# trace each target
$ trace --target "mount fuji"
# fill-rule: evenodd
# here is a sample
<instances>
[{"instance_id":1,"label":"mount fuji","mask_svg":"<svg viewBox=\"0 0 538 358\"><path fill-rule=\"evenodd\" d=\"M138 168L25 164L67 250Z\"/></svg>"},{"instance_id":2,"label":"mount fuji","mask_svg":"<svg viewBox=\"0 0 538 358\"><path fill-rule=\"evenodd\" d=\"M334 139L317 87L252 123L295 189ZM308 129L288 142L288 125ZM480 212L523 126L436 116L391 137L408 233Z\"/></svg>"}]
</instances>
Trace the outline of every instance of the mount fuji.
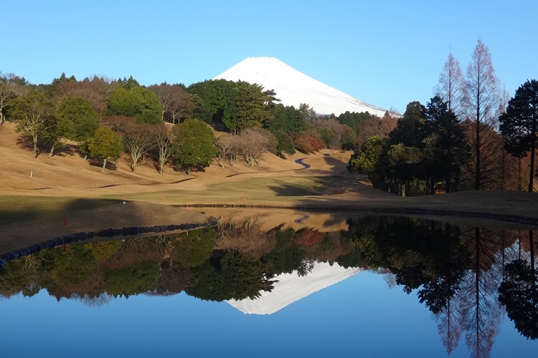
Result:
<instances>
[{"instance_id":1,"label":"mount fuji","mask_svg":"<svg viewBox=\"0 0 538 358\"><path fill-rule=\"evenodd\" d=\"M325 262L316 262L311 272L304 276L299 276L296 271L290 274L285 273L274 278L279 282L275 283L271 292L262 291L259 298L255 299L248 298L240 301L234 300L226 301L232 306L245 314L268 315L275 313L287 306L312 294L342 281L363 271L363 269L357 268L346 269L336 264L331 265Z\"/></svg>"},{"instance_id":2,"label":"mount fuji","mask_svg":"<svg viewBox=\"0 0 538 358\"><path fill-rule=\"evenodd\" d=\"M311 106L318 114L325 115L333 114L338 115L347 111L352 112L367 112L382 118L387 110L366 103L310 77L294 69L276 58L270 57L249 57L214 78L232 81L243 81L260 85L266 90L275 90L277 98L281 100L282 104L298 108L301 103L305 103Z\"/></svg>"}]
</instances>

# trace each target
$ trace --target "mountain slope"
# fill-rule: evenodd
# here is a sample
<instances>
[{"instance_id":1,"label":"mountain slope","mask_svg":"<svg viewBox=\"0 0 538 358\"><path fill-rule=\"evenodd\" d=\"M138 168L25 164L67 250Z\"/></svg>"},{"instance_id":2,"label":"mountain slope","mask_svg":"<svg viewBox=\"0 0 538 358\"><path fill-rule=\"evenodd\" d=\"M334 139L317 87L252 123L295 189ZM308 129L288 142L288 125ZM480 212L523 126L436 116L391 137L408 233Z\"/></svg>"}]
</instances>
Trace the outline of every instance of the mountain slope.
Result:
<instances>
[{"instance_id":1,"label":"mountain slope","mask_svg":"<svg viewBox=\"0 0 538 358\"><path fill-rule=\"evenodd\" d=\"M291 304L325 288L344 280L362 271L360 268L346 269L336 264L331 265L324 262L316 262L312 271L305 276L299 276L295 271L291 274L282 274L276 277L277 282L271 292L261 291L261 297L255 300L249 299L242 300L240 301L232 300L226 301L233 307L246 314L268 315L276 312Z\"/></svg>"},{"instance_id":2,"label":"mountain slope","mask_svg":"<svg viewBox=\"0 0 538 358\"><path fill-rule=\"evenodd\" d=\"M244 81L261 85L268 90L273 89L281 101L285 105L298 107L301 103L307 103L319 114L326 115L333 114L338 115L346 111L355 112L368 112L383 118L386 110L369 104L352 97L340 91L310 77L294 69L276 58L264 57L257 58L247 58L213 79L224 79L232 81Z\"/></svg>"}]
</instances>

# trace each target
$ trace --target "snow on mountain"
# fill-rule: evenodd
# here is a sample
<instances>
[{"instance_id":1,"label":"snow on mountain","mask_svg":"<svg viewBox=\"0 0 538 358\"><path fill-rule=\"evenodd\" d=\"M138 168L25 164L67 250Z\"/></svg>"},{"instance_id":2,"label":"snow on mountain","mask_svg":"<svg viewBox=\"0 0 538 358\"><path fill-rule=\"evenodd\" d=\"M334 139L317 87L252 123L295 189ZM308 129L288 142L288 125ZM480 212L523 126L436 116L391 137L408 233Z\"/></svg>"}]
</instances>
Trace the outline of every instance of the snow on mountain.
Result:
<instances>
[{"instance_id":1,"label":"snow on mountain","mask_svg":"<svg viewBox=\"0 0 538 358\"><path fill-rule=\"evenodd\" d=\"M232 300L226 301L231 305L245 314L267 315L272 314L297 301L312 294L346 279L362 271L360 268L346 269L335 264L331 265L323 262L314 263L314 269L307 275L301 277L295 271L291 274L283 274L276 277L277 282L271 292L261 291L261 297L255 300L249 299L242 300L240 301Z\"/></svg>"},{"instance_id":2,"label":"snow on mountain","mask_svg":"<svg viewBox=\"0 0 538 358\"><path fill-rule=\"evenodd\" d=\"M269 90L273 89L276 93L276 97L281 100L282 104L298 108L301 103L309 104L318 114L327 115L333 114L338 115L347 111L354 112L368 112L382 118L386 110L369 104L352 97L340 91L310 77L296 70L277 59L272 57L265 57L253 58L249 57L213 79L223 79L233 81L243 81L262 85L264 89Z\"/></svg>"}]
</instances>

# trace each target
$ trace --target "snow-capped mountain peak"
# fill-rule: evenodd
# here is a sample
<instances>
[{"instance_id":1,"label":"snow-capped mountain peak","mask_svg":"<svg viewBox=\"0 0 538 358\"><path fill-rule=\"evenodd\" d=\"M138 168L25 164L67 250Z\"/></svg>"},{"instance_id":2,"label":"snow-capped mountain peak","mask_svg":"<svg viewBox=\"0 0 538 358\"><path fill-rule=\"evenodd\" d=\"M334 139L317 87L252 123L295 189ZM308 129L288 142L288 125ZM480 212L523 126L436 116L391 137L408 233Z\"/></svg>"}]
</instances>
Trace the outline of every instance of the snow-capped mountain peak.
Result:
<instances>
[{"instance_id":1,"label":"snow-capped mountain peak","mask_svg":"<svg viewBox=\"0 0 538 358\"><path fill-rule=\"evenodd\" d=\"M243 81L262 85L265 90L274 90L278 99L285 105L298 108L301 103L305 103L311 106L318 114L327 115L333 114L338 115L347 111L354 112L368 112L381 118L385 114L386 110L369 104L352 97L338 90L308 76L296 70L274 57L249 57L214 78L235 81Z\"/></svg>"}]
</instances>

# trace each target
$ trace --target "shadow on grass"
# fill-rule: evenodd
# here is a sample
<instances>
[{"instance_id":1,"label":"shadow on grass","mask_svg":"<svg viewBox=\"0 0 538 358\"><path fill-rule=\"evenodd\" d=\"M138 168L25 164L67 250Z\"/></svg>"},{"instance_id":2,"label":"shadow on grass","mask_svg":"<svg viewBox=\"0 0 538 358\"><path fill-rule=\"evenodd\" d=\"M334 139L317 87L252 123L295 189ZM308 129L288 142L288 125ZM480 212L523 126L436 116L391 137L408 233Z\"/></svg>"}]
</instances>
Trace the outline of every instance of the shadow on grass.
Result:
<instances>
[{"instance_id":1,"label":"shadow on grass","mask_svg":"<svg viewBox=\"0 0 538 358\"><path fill-rule=\"evenodd\" d=\"M296 184L288 183L281 181L276 181L277 185L273 185L267 186L278 196L302 196L321 195L331 186L335 179L335 177L316 177L311 182L306 185L302 184Z\"/></svg>"},{"instance_id":2,"label":"shadow on grass","mask_svg":"<svg viewBox=\"0 0 538 358\"><path fill-rule=\"evenodd\" d=\"M303 187L299 185L284 183L282 185L276 186L268 186L273 191L274 191L277 196L304 196L317 195L317 192Z\"/></svg>"},{"instance_id":3,"label":"shadow on grass","mask_svg":"<svg viewBox=\"0 0 538 358\"><path fill-rule=\"evenodd\" d=\"M32 221L60 216L61 217L74 212L86 211L103 206L112 205L116 201L107 199L72 199L52 197L31 197L7 196L0 199L5 203L0 210L0 226Z\"/></svg>"}]
</instances>

